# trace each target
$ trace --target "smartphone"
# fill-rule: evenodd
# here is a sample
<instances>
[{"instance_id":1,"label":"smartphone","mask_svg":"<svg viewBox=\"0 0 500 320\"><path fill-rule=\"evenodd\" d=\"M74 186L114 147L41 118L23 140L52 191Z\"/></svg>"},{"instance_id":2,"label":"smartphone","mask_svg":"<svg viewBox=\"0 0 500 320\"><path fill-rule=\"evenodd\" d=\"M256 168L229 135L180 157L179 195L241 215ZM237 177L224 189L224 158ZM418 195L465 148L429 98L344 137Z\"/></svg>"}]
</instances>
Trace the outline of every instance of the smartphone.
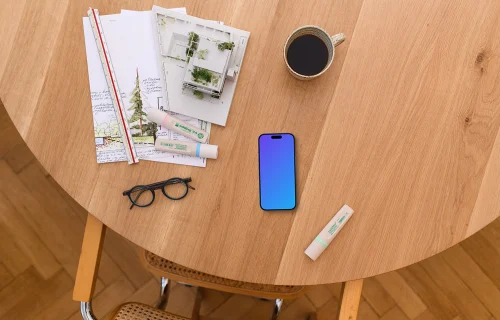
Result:
<instances>
[{"instance_id":1,"label":"smartphone","mask_svg":"<svg viewBox=\"0 0 500 320\"><path fill-rule=\"evenodd\" d=\"M293 135L289 133L274 133L272 134L261 134L258 140L259 148L259 174L260 196L260 205L263 210L293 210L296 206L296 184L295 161L295 139Z\"/></svg>"}]
</instances>

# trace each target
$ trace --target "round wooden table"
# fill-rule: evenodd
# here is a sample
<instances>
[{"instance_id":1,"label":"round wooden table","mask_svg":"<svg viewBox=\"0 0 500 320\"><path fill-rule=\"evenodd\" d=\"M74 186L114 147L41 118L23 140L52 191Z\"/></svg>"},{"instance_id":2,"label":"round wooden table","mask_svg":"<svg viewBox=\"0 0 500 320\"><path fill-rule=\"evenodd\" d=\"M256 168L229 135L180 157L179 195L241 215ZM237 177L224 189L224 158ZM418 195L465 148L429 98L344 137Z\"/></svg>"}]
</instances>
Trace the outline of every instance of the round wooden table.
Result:
<instances>
[{"instance_id":1,"label":"round wooden table","mask_svg":"<svg viewBox=\"0 0 500 320\"><path fill-rule=\"evenodd\" d=\"M82 23L90 4L103 14L116 13L121 9L150 10L153 1L41 1L7 0L0 11L0 96L12 120L34 154L56 181L89 212L119 234L150 251L185 266L219 276L246 281L281 284L313 284L337 282L366 277L400 268L438 253L478 231L499 215L500 209L500 86L500 1L422 1L416 0L282 1L156 1L163 7L187 6L187 12L252 32L227 126L213 126L211 142L220 146L219 158L202 168L143 161L136 165L121 163L97 165ZM290 212L264 212L259 208L257 138L265 132L291 132L296 136L298 208ZM282 45L291 31L304 24L317 24L332 33L345 32L348 41L338 47L332 68L317 80L302 83L289 75L282 60ZM132 186L176 177L192 177L195 189L182 201L172 201L160 196L151 207L129 209L129 202L121 193ZM315 263L303 251L344 203L355 209L354 217Z\"/></svg>"}]
</instances>

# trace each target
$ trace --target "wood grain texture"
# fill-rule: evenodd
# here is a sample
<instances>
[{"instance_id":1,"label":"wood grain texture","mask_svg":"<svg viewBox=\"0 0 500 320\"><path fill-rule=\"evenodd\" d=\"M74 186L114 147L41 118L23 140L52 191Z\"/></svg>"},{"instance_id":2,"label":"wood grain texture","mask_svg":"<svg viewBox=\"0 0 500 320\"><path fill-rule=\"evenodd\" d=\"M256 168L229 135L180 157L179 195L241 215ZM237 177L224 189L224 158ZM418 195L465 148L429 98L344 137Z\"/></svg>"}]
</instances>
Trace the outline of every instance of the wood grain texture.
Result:
<instances>
[{"instance_id":1,"label":"wood grain texture","mask_svg":"<svg viewBox=\"0 0 500 320\"><path fill-rule=\"evenodd\" d=\"M78 267L73 294L73 300L83 302L89 302L93 297L95 287L97 278L99 264L100 262L106 227L101 222L91 215L89 213L86 225Z\"/></svg>"},{"instance_id":2,"label":"wood grain texture","mask_svg":"<svg viewBox=\"0 0 500 320\"><path fill-rule=\"evenodd\" d=\"M2 214L1 218L5 225L9 226L7 231L9 236L16 239L16 244L26 256L33 264L39 273L46 279L54 275L60 268L60 266L51 252L43 243L33 230L16 210L6 197L0 191L0 210Z\"/></svg>"},{"instance_id":3,"label":"wood grain texture","mask_svg":"<svg viewBox=\"0 0 500 320\"><path fill-rule=\"evenodd\" d=\"M419 297L412 289L404 279L404 278L395 272L380 275L376 277L377 280L388 293L397 303L399 307L410 319L414 319L426 310L426 306Z\"/></svg>"},{"instance_id":4,"label":"wood grain texture","mask_svg":"<svg viewBox=\"0 0 500 320\"><path fill-rule=\"evenodd\" d=\"M61 31L61 24L65 17L65 12L68 4L67 0L60 1L25 1L20 1L12 5L18 8L24 6L20 19L16 19L17 31L13 40L0 84L0 94L4 103L10 105L9 114L16 123L16 127L24 138L30 129L30 123L36 112L40 96L51 64L56 62L51 59L55 49L53 45ZM9 33L9 28L3 32Z\"/></svg>"},{"instance_id":5,"label":"wood grain texture","mask_svg":"<svg viewBox=\"0 0 500 320\"><path fill-rule=\"evenodd\" d=\"M500 56L495 44L500 40L494 34L500 12L497 2L458 1L451 5L446 1L364 1L336 92L330 107L283 257L276 282L317 283L329 278L333 280L360 278L405 266L441 251L466 237L468 225L500 123L498 104L500 94L497 73L488 74L483 64L486 51L493 61ZM344 202L355 209L354 216L324 254L314 263L302 254L305 247ZM477 226L484 226L497 211L479 217ZM488 91L488 100L482 95Z\"/></svg>"},{"instance_id":6,"label":"wood grain texture","mask_svg":"<svg viewBox=\"0 0 500 320\"><path fill-rule=\"evenodd\" d=\"M461 246L455 246L444 252L443 251L442 257L470 289L474 294L488 309L495 318L500 318L500 306L497 301L500 301L500 290L472 259Z\"/></svg>"},{"instance_id":7,"label":"wood grain texture","mask_svg":"<svg viewBox=\"0 0 500 320\"><path fill-rule=\"evenodd\" d=\"M488 320L492 318L491 314L484 305L480 299L478 299L466 284L460 280L456 273L454 273L450 267L443 263L442 257L438 256L426 260L422 264L428 274L437 280L436 283L440 288L450 296L461 313L468 318L475 319L483 319Z\"/></svg>"},{"instance_id":8,"label":"wood grain texture","mask_svg":"<svg viewBox=\"0 0 500 320\"><path fill-rule=\"evenodd\" d=\"M24 0L3 0L2 3L2 10L0 10L0 30L2 42L1 40L0 45L0 77L1 79L5 70L9 56L12 51L12 46L19 26L26 1Z\"/></svg>"},{"instance_id":9,"label":"wood grain texture","mask_svg":"<svg viewBox=\"0 0 500 320\"><path fill-rule=\"evenodd\" d=\"M11 237L7 231L7 227L2 223L0 223L0 242L3 244L0 247L0 254L2 258L2 262L10 273L15 276L19 275L23 272L30 266L30 262L26 256L22 253L19 247L16 243L16 239Z\"/></svg>"},{"instance_id":10,"label":"wood grain texture","mask_svg":"<svg viewBox=\"0 0 500 320\"><path fill-rule=\"evenodd\" d=\"M252 32L227 127L213 127L212 142L220 146L220 158L203 169L144 161L131 167L124 163L96 165L82 24L88 6L98 7L102 14L119 12L121 8L144 10L150 8L154 1L127 0L46 1L8 3L13 16L6 15L0 35L6 35L5 50L0 56L0 96L21 135L45 169L81 205L109 227L136 244L177 263L218 276L247 281L280 284L320 284L362 278L403 267L437 253L473 234L499 215L500 188L496 182L500 173L499 109L500 83L497 75L500 68L500 2L491 1L456 0L453 5L443 0L422 3L416 0L293 1L277 0L157 1L153 3L167 7L186 6L188 13L223 22ZM297 181L298 207L294 212L264 213L258 207L257 136L263 132L293 132L297 140ZM303 24L317 24L331 33L344 32L348 40L337 48L333 67L323 76L311 82L301 82L289 76L279 54L290 31ZM130 213L121 192L134 185L161 180L173 176L191 176L196 190L184 201L175 202L160 198L153 206ZM302 251L344 202L354 208L355 216L320 259L312 263ZM129 279L135 289L145 284L147 279L140 276ZM114 255L114 260L130 260L127 256ZM24 184L34 172L27 170ZM381 302L379 311L389 308ZM107 254L103 260L113 261Z\"/></svg>"},{"instance_id":11,"label":"wood grain texture","mask_svg":"<svg viewBox=\"0 0 500 320\"><path fill-rule=\"evenodd\" d=\"M378 315L384 314L393 308L396 304L389 294L382 286L379 281L378 281L373 278L364 279L363 286L363 296L375 310Z\"/></svg>"},{"instance_id":12,"label":"wood grain texture","mask_svg":"<svg viewBox=\"0 0 500 320\"><path fill-rule=\"evenodd\" d=\"M448 271L428 273L424 267L426 261L392 273L398 275L380 276L363 280L362 296L358 311L358 319L365 320L393 319L399 316L403 319L407 318L404 310L421 309L421 302L416 302L413 308L408 304L416 299L392 299L392 295L399 296L411 296L418 295L427 308L415 320L476 320L475 315L468 317L458 312L464 307L456 305L468 300L469 292L459 296L452 290L442 290L439 284L454 288L466 284L493 316L491 319L497 319L498 309L497 304L500 281L498 264L500 260L500 220L497 219L479 233L439 255L442 259L436 260L434 268ZM45 280L35 268L33 262L27 259L15 243L24 237L19 232L11 235L7 232L11 227L0 222L0 319L81 320L78 303L72 300L71 280L75 275L70 266L77 264L81 241L68 240L68 246L63 247L77 254L62 255L59 241L50 242L45 240L46 245L62 266L53 277ZM151 305L158 299L159 281L146 271L135 267L139 262L136 246L127 253L130 242L107 229L106 238L112 241L104 241L103 256L108 257L101 262L95 292L96 316L101 319L119 304L128 301L142 302ZM51 201L38 202L39 212L43 213L43 229L52 230L47 227L69 223L61 217L75 215L82 218L81 223L72 224L71 232L83 235L84 223L87 216L84 210L56 184L52 178L42 173L40 178L33 168L42 169L35 159L17 174L8 174L3 183L14 186L25 199L40 199L45 190L57 188L57 192L48 192ZM249 296L229 299L234 295L214 290L205 290L201 308L202 319L235 319L233 309L241 316L238 320L266 319L273 308L273 301L263 301ZM318 320L332 320L337 312L340 299L341 283L310 287L306 295L298 299L284 301L282 319L304 319L307 314L316 311ZM188 288L173 282L169 310L174 310L180 314L189 315L194 301L194 294ZM35 180L30 188L18 189L19 180L24 181ZM24 219L22 228L31 228L33 222ZM0 123L0 128L13 124L8 120ZM142 286L137 288L138 284L148 276L149 280ZM4 210L0 210L0 217L9 213ZM4 111L0 102L0 119ZM42 233L38 233L43 240L47 237ZM2 202L11 203L4 196ZM46 179L50 183L44 184L42 179ZM450 272L458 276L449 277ZM61 202L67 202L68 206L64 206ZM247 312L239 312L240 307Z\"/></svg>"},{"instance_id":13,"label":"wood grain texture","mask_svg":"<svg viewBox=\"0 0 500 320\"><path fill-rule=\"evenodd\" d=\"M453 302L434 281L434 280L424 269L421 265L413 265L398 272L405 280L412 289L422 300L428 309L435 315L437 319L452 319L460 313L457 308L453 303Z\"/></svg>"},{"instance_id":14,"label":"wood grain texture","mask_svg":"<svg viewBox=\"0 0 500 320\"><path fill-rule=\"evenodd\" d=\"M5 266L3 263L0 263L0 289L5 287L13 278L13 276Z\"/></svg>"},{"instance_id":15,"label":"wood grain texture","mask_svg":"<svg viewBox=\"0 0 500 320\"><path fill-rule=\"evenodd\" d=\"M380 320L409 320L409 318L398 308L396 307L392 309L382 317L381 316Z\"/></svg>"},{"instance_id":16,"label":"wood grain texture","mask_svg":"<svg viewBox=\"0 0 500 320\"><path fill-rule=\"evenodd\" d=\"M358 315L358 310L360 302L363 284L363 280L356 280L354 281L350 281L342 284L341 297L339 303L339 307L338 320L356 320Z\"/></svg>"}]
</instances>

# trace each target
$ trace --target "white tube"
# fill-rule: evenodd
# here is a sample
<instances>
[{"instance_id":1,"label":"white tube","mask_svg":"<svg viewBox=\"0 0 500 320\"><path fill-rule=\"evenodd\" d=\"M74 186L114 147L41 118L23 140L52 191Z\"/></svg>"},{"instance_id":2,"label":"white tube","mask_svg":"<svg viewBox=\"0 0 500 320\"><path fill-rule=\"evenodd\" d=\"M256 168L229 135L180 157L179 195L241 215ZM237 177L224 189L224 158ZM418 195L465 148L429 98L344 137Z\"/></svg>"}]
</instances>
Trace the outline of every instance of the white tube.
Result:
<instances>
[{"instance_id":1,"label":"white tube","mask_svg":"<svg viewBox=\"0 0 500 320\"><path fill-rule=\"evenodd\" d=\"M156 150L164 151L172 153L181 154L199 157L204 158L216 159L218 154L218 146L206 144L174 140L168 140L168 139L160 137L156 139L155 146Z\"/></svg>"},{"instance_id":2,"label":"white tube","mask_svg":"<svg viewBox=\"0 0 500 320\"><path fill-rule=\"evenodd\" d=\"M166 128L184 136L194 140L202 143L206 143L209 135L208 133L198 128L193 126L186 122L178 119L167 113L154 108L150 109L147 115L148 120L156 123Z\"/></svg>"},{"instance_id":3,"label":"white tube","mask_svg":"<svg viewBox=\"0 0 500 320\"><path fill-rule=\"evenodd\" d=\"M330 243L336 236L354 213L353 209L346 205L344 205L330 221L325 227L313 241L305 251L305 254L315 261L328 246Z\"/></svg>"}]
</instances>

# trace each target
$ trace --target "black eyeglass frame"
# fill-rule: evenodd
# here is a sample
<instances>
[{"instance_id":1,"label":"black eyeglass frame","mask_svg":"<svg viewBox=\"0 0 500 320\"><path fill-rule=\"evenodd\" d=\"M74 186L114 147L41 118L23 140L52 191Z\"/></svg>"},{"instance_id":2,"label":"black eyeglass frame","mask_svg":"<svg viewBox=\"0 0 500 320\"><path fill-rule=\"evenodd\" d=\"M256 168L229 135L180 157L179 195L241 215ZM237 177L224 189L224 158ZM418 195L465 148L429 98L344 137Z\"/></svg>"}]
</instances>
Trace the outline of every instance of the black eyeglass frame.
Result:
<instances>
[{"instance_id":1,"label":"black eyeglass frame","mask_svg":"<svg viewBox=\"0 0 500 320\"><path fill-rule=\"evenodd\" d=\"M161 189L164 196L172 200L178 200L182 199L187 196L189 188L194 190L196 189L188 184L193 180L190 178L172 178L167 180L154 183L147 185L137 185L128 190L123 192L123 196L127 196L132 204L130 208L131 210L134 206L143 207L148 207L154 202L155 198L155 191L153 190ZM173 184L177 184L182 183L186 188L185 193L179 197L173 197L168 195L165 191L165 186ZM149 191L152 193L152 197L151 201L147 204L139 204L134 201L131 197L132 193L137 191L141 191L136 198L136 201L144 192Z\"/></svg>"}]
</instances>

